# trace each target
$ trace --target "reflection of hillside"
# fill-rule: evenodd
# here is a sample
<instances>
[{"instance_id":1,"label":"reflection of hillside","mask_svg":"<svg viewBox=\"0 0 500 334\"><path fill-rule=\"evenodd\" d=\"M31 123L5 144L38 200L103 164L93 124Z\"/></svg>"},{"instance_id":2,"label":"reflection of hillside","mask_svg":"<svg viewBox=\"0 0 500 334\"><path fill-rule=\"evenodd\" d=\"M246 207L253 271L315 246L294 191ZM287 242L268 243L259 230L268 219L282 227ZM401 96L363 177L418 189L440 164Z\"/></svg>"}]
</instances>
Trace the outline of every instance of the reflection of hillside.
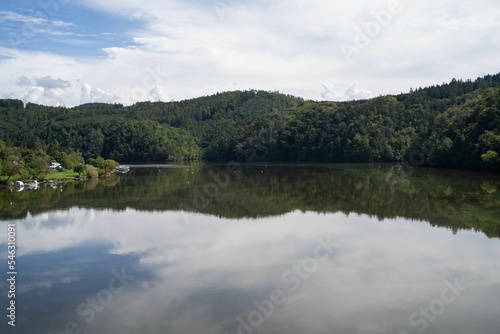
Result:
<instances>
[{"instance_id":1,"label":"reflection of hillside","mask_svg":"<svg viewBox=\"0 0 500 334\"><path fill-rule=\"evenodd\" d=\"M242 167L239 173L227 174L225 165L212 166L171 169L159 169L155 168L133 169L131 173L106 180L100 180L98 184L72 183L64 185L62 189L43 189L36 192L13 193L2 191L0 195L0 219L24 217L28 213L35 214L54 209L62 209L75 206L91 208L122 210L129 208L148 211L182 210L233 218L255 218L282 214L295 210L323 212L335 212L367 214L381 219L399 217L429 221L432 225L448 227L456 231L460 229L477 229L492 237L500 237L500 177L471 173L428 170L414 170L411 174L398 166L355 166L351 165L273 166L255 165Z\"/></svg>"}]
</instances>

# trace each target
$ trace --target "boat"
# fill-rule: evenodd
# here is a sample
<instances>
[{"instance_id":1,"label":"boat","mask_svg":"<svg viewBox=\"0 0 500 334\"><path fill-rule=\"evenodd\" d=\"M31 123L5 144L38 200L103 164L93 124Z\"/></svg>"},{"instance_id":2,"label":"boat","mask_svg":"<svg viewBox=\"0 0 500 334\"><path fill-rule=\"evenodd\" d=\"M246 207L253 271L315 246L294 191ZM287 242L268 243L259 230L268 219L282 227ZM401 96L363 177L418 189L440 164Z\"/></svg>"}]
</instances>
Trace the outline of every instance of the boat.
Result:
<instances>
[{"instance_id":1,"label":"boat","mask_svg":"<svg viewBox=\"0 0 500 334\"><path fill-rule=\"evenodd\" d=\"M130 167L126 165L118 165L120 166L116 167L116 172L119 173L124 174L129 172L130 171Z\"/></svg>"},{"instance_id":2,"label":"boat","mask_svg":"<svg viewBox=\"0 0 500 334\"><path fill-rule=\"evenodd\" d=\"M32 181L34 182L28 183L27 182L26 187L31 190L37 190L39 188L39 184L37 180Z\"/></svg>"},{"instance_id":3,"label":"boat","mask_svg":"<svg viewBox=\"0 0 500 334\"><path fill-rule=\"evenodd\" d=\"M17 181L15 182L14 182L13 186L15 190L19 192L23 191L25 186L23 182L21 181Z\"/></svg>"}]
</instances>

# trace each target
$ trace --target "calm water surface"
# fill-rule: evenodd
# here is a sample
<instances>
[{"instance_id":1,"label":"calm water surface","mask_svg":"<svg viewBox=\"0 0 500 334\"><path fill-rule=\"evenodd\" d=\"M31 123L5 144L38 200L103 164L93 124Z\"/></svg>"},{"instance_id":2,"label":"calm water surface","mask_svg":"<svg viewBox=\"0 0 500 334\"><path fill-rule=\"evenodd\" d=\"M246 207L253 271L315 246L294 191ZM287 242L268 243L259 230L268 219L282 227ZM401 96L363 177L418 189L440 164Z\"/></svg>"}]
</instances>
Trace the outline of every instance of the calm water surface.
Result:
<instances>
[{"instance_id":1,"label":"calm water surface","mask_svg":"<svg viewBox=\"0 0 500 334\"><path fill-rule=\"evenodd\" d=\"M500 333L500 177L490 174L424 169L409 170L393 165L312 165L308 166L236 165L135 167L130 173L103 180L68 184L17 193L0 188L0 256L3 279L0 284L1 333L229 333L291 333L320 334L349 333L483 333ZM17 229L17 316L15 329L7 325L7 244L7 224L15 224Z\"/></svg>"}]
</instances>

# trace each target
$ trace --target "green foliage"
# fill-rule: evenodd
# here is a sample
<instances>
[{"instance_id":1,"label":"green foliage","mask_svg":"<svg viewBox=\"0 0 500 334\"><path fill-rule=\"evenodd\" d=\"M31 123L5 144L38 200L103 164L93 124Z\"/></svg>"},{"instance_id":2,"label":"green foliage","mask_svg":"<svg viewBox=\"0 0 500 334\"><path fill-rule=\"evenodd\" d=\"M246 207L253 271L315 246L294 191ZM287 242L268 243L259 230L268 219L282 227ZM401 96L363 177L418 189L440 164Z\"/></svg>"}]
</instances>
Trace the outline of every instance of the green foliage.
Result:
<instances>
[{"instance_id":1,"label":"green foliage","mask_svg":"<svg viewBox=\"0 0 500 334\"><path fill-rule=\"evenodd\" d=\"M364 135L364 136L357 133L352 140L347 140L347 143L345 153L345 160L348 162L364 162L369 160L371 151L369 140L368 136Z\"/></svg>"},{"instance_id":2,"label":"green foliage","mask_svg":"<svg viewBox=\"0 0 500 334\"><path fill-rule=\"evenodd\" d=\"M482 155L481 156L482 160L487 163L494 163L498 161L498 156L497 152L490 150L488 152Z\"/></svg>"},{"instance_id":3,"label":"green foliage","mask_svg":"<svg viewBox=\"0 0 500 334\"><path fill-rule=\"evenodd\" d=\"M77 152L67 153L63 152L60 156L60 162L65 169L69 169L70 170L74 169L75 166L80 165L84 163L84 160L81 154Z\"/></svg>"},{"instance_id":4,"label":"green foliage","mask_svg":"<svg viewBox=\"0 0 500 334\"><path fill-rule=\"evenodd\" d=\"M496 170L500 170L500 158L497 152L492 150L488 150L485 154L481 155L481 158L485 165L490 167L492 169Z\"/></svg>"},{"instance_id":5,"label":"green foliage","mask_svg":"<svg viewBox=\"0 0 500 334\"><path fill-rule=\"evenodd\" d=\"M87 175L87 177L93 179L98 178L99 174L98 175L98 171L94 166L88 165L86 165L85 168L85 172Z\"/></svg>"},{"instance_id":6,"label":"green foliage","mask_svg":"<svg viewBox=\"0 0 500 334\"><path fill-rule=\"evenodd\" d=\"M52 156L48 155L44 148L44 144L35 145L33 149L29 148L21 148L8 146L4 142L0 141L0 176L5 176L5 182L9 181L14 175L17 179L26 180L42 180L49 177L50 169L50 163L56 159ZM76 165L83 160L80 154L74 152L70 153L63 151L54 151L66 165ZM33 141L37 142L38 140Z\"/></svg>"},{"instance_id":7,"label":"green foliage","mask_svg":"<svg viewBox=\"0 0 500 334\"><path fill-rule=\"evenodd\" d=\"M48 157L43 151L39 151L36 153L32 153L25 157L24 158L25 164L26 178L31 179L35 179L39 180L44 179L49 172L50 171L49 166L50 157Z\"/></svg>"},{"instance_id":8,"label":"green foliage","mask_svg":"<svg viewBox=\"0 0 500 334\"><path fill-rule=\"evenodd\" d=\"M4 100L0 100L0 108L15 109L23 109L24 105L22 101L13 99L2 99Z\"/></svg>"},{"instance_id":9,"label":"green foliage","mask_svg":"<svg viewBox=\"0 0 500 334\"><path fill-rule=\"evenodd\" d=\"M4 160L2 164L3 168L2 173L7 176L7 180L5 181L9 181L11 177L19 173L23 172L25 167L25 163L24 162L20 156L12 155L10 155Z\"/></svg>"},{"instance_id":10,"label":"green foliage","mask_svg":"<svg viewBox=\"0 0 500 334\"><path fill-rule=\"evenodd\" d=\"M45 176L46 179L51 180L66 179L70 179L74 178L79 175L78 174L71 170L65 170L67 171L58 172L51 172Z\"/></svg>"},{"instance_id":11,"label":"green foliage","mask_svg":"<svg viewBox=\"0 0 500 334\"><path fill-rule=\"evenodd\" d=\"M104 160L104 158L100 156L96 157L98 158L90 158L87 160L88 164L92 166L97 168L101 168L103 164Z\"/></svg>"},{"instance_id":12,"label":"green foliage","mask_svg":"<svg viewBox=\"0 0 500 334\"><path fill-rule=\"evenodd\" d=\"M85 171L85 169L83 165L81 164L79 164L74 166L73 170L76 174L77 172L80 177Z\"/></svg>"},{"instance_id":13,"label":"green foliage","mask_svg":"<svg viewBox=\"0 0 500 334\"><path fill-rule=\"evenodd\" d=\"M98 158L89 158L87 161L88 164L97 168L101 168L103 161L104 163L104 158L100 156L96 157Z\"/></svg>"},{"instance_id":14,"label":"green foliage","mask_svg":"<svg viewBox=\"0 0 500 334\"><path fill-rule=\"evenodd\" d=\"M380 97L362 101L340 102L314 102L279 93L250 90L229 92L178 102L143 102L127 107L117 104L87 104L73 108L47 107L28 103L24 109L21 103L10 100L1 100L0 107L0 138L8 143L38 151L46 150L49 155L70 169L82 162L79 152L92 165L101 168L105 158L125 162L159 162L203 159L217 161L350 162L382 161L387 162L403 162L416 166L430 166L455 168L500 170L499 162L488 151L500 152L500 73L471 81L453 80L447 84L416 89L407 94ZM0 144L0 158L15 154ZM104 158L90 159L97 156Z\"/></svg>"},{"instance_id":15,"label":"green foliage","mask_svg":"<svg viewBox=\"0 0 500 334\"><path fill-rule=\"evenodd\" d=\"M108 176L115 171L115 168L119 166L119 163L111 159L106 159L108 160L104 160L100 169L99 168L99 172L100 176Z\"/></svg>"}]
</instances>

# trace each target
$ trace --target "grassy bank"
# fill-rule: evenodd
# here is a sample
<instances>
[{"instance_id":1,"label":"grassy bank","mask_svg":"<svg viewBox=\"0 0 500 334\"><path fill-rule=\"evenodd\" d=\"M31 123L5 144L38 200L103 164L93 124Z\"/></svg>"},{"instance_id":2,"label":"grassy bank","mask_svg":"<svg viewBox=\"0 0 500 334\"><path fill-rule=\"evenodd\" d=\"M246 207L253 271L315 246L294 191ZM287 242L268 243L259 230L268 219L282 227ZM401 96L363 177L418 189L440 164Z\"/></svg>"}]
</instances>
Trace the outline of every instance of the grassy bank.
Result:
<instances>
[{"instance_id":1,"label":"grassy bank","mask_svg":"<svg viewBox=\"0 0 500 334\"><path fill-rule=\"evenodd\" d=\"M46 175L45 174L44 180L55 180L64 179L75 178L79 176L78 173L75 172L71 170L66 170L68 171L58 172L53 172ZM19 175L14 175L8 180L12 182L18 181L24 179ZM8 178L8 176L2 175L4 176L0 176L0 182L5 182Z\"/></svg>"},{"instance_id":2,"label":"grassy bank","mask_svg":"<svg viewBox=\"0 0 500 334\"><path fill-rule=\"evenodd\" d=\"M79 175L79 174L71 170L66 170L68 171L60 172L56 172L50 173L45 176L45 179L50 180L62 179L69 178L78 177Z\"/></svg>"}]
</instances>

